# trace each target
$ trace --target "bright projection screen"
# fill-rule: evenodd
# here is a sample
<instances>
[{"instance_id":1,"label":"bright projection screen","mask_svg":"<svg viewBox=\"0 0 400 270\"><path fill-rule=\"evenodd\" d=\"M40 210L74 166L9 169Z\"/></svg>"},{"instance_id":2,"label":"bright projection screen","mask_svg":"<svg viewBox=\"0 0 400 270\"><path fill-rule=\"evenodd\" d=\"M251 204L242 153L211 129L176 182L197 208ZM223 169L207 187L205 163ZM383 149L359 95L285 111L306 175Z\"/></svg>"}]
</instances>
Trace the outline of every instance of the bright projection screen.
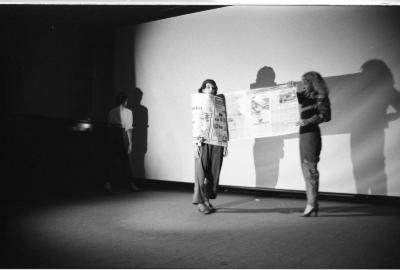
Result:
<instances>
[{"instance_id":1,"label":"bright projection screen","mask_svg":"<svg viewBox=\"0 0 400 270\"><path fill-rule=\"evenodd\" d=\"M400 9L395 7L305 6L232 6L141 24L129 31L133 37L132 48L128 48L133 54L135 86L143 91L142 105L147 107L149 116L148 147L145 159L146 179L152 179L183 182L194 182L194 162L191 134L191 114L190 95L196 92L204 79L209 78L216 80L220 93L243 90L300 80L302 73L313 70L319 72L328 82L332 107L332 122L321 124L323 145L319 166L320 174L320 192L400 196L400 29ZM305 186L299 162L298 134L277 137L237 140L229 142L229 154L224 160L220 181L221 185L303 191Z\"/></svg>"}]
</instances>

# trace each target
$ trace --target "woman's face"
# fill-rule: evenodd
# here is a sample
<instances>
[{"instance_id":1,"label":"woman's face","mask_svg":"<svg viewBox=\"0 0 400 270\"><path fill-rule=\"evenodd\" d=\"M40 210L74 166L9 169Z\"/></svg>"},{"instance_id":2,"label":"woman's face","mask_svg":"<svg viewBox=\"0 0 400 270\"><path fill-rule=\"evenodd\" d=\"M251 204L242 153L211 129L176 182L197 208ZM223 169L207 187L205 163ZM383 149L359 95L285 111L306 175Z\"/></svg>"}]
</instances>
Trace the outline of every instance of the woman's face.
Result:
<instances>
[{"instance_id":1,"label":"woman's face","mask_svg":"<svg viewBox=\"0 0 400 270\"><path fill-rule=\"evenodd\" d=\"M202 92L207 94L211 94L215 91L213 91L213 87L212 83L206 83L205 88L203 88Z\"/></svg>"},{"instance_id":2,"label":"woman's face","mask_svg":"<svg viewBox=\"0 0 400 270\"><path fill-rule=\"evenodd\" d=\"M308 91L313 90L313 87L311 81L307 78L303 78L302 81L303 91Z\"/></svg>"}]
</instances>

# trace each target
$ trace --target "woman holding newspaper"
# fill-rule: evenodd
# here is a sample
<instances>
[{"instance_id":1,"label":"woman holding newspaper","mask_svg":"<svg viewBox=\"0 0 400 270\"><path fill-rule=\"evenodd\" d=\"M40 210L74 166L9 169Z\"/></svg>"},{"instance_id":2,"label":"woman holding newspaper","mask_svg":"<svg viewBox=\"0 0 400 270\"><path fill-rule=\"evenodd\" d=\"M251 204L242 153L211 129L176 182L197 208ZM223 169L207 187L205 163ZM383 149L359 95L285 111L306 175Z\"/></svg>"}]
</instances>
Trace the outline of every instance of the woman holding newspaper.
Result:
<instances>
[{"instance_id":1,"label":"woman holding newspaper","mask_svg":"<svg viewBox=\"0 0 400 270\"><path fill-rule=\"evenodd\" d=\"M298 123L300 127L299 134L299 141L301 165L306 185L307 204L303 214L304 217L308 217L314 214L317 216L319 208L318 203L319 174L317 167L320 158L320 154L322 146L321 141L321 132L318 125L323 122L328 122L331 118L331 114L330 101L328 96L329 92L325 82L320 74L316 72L307 72L302 77L302 87L298 87L297 95L300 106L300 119Z\"/></svg>"},{"instance_id":2,"label":"woman holding newspaper","mask_svg":"<svg viewBox=\"0 0 400 270\"><path fill-rule=\"evenodd\" d=\"M227 140L228 142L226 116L225 101L222 95L217 95L217 86L214 80L208 79L202 83L198 93L210 95L208 96L200 95L200 98L208 98L215 101L210 107L218 106L218 109L223 111L218 116L214 116L208 121L214 129L222 128L221 129L219 134L224 134L222 140L220 139L213 140L213 138L221 138L221 136L209 136L195 135L193 141L194 145L195 167L195 176L194 187L193 204L198 205L198 211L204 214L210 214L216 210L210 202L210 199L215 199L217 195L217 189L219 182L220 171L222 165L223 157L227 155ZM209 114L203 112L202 117L211 118ZM213 130L213 134L218 133L217 131ZM215 107L210 110L217 111Z\"/></svg>"}]
</instances>

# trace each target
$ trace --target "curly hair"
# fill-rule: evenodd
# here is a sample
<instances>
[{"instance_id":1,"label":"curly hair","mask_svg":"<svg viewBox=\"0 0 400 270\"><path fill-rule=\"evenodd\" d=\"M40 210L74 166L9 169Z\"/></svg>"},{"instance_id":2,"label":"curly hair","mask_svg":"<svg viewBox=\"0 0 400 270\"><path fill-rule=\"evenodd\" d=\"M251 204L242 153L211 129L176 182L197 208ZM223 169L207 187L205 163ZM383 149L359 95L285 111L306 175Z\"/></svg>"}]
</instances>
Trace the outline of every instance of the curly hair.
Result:
<instances>
[{"instance_id":1,"label":"curly hair","mask_svg":"<svg viewBox=\"0 0 400 270\"><path fill-rule=\"evenodd\" d=\"M207 83L208 83L212 84L212 88L213 92L212 94L216 95L217 93L218 88L216 82L214 80L210 79L206 79L202 84L198 91L200 93L202 93L205 88Z\"/></svg>"},{"instance_id":2,"label":"curly hair","mask_svg":"<svg viewBox=\"0 0 400 270\"><path fill-rule=\"evenodd\" d=\"M313 71L309 71L311 72L307 72L302 75L302 78L305 88L304 90L307 96L312 96L322 98L328 97L329 93L329 90L324 80L321 75L317 72Z\"/></svg>"}]
</instances>

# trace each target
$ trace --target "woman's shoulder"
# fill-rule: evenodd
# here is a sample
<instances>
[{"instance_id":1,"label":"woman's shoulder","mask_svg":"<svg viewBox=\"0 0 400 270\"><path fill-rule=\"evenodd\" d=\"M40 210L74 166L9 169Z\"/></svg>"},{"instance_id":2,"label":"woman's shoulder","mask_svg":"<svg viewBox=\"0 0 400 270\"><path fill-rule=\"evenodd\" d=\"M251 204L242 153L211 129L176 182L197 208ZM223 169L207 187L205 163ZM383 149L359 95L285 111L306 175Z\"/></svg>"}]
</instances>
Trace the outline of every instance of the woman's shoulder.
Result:
<instances>
[{"instance_id":1,"label":"woman's shoulder","mask_svg":"<svg viewBox=\"0 0 400 270\"><path fill-rule=\"evenodd\" d=\"M126 107L123 107L122 111L127 114L132 114L132 110Z\"/></svg>"}]
</instances>

